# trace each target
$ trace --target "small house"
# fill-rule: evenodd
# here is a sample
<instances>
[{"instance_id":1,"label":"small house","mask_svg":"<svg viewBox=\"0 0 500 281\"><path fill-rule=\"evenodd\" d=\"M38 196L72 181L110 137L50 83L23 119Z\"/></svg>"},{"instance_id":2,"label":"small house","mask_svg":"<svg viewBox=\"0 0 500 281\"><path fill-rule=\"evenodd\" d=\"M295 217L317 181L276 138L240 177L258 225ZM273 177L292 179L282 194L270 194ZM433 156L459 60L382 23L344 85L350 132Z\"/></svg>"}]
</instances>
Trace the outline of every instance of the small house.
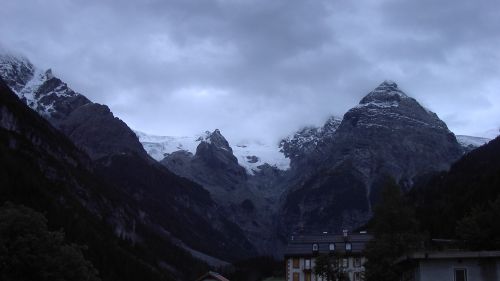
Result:
<instances>
[{"instance_id":1,"label":"small house","mask_svg":"<svg viewBox=\"0 0 500 281\"><path fill-rule=\"evenodd\" d=\"M401 267L403 271L400 277L400 281L496 281L500 280L500 251L473 251L447 250L449 251L429 252L416 252L406 256L402 257L396 261L396 264Z\"/></svg>"}]
</instances>

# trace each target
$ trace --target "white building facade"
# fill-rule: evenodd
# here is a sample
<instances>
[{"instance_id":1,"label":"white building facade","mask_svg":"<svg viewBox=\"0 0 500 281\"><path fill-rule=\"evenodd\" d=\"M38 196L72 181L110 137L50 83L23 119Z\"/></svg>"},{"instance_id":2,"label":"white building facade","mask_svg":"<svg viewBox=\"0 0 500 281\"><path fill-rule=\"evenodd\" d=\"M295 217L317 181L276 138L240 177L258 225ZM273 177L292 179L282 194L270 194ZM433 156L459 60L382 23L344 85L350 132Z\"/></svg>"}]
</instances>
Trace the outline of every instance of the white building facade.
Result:
<instances>
[{"instance_id":1,"label":"white building facade","mask_svg":"<svg viewBox=\"0 0 500 281\"><path fill-rule=\"evenodd\" d=\"M326 234L316 235L295 235L290 239L285 252L285 272L287 281L323 281L321 277L314 272L316 258L321 255L330 255L334 260L341 271L345 272L351 281L363 281L365 257L363 255L363 251L367 242L372 239L372 236L365 233L351 234L345 232L340 235L330 235Z\"/></svg>"}]
</instances>

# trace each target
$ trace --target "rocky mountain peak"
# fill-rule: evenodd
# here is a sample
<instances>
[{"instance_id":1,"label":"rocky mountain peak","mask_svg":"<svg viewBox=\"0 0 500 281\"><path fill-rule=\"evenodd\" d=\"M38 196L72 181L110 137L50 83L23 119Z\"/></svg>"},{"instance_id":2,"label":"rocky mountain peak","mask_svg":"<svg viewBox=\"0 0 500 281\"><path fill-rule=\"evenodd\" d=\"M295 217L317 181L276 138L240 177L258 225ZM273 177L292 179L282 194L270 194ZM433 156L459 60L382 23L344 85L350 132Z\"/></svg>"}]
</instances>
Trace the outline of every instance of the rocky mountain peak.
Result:
<instances>
[{"instance_id":1,"label":"rocky mountain peak","mask_svg":"<svg viewBox=\"0 0 500 281\"><path fill-rule=\"evenodd\" d=\"M309 126L302 128L293 134L281 140L279 147L286 157L292 159L303 158L305 154L307 154L315 150L318 145L322 143L329 142L337 129L340 126L342 119L336 116L331 116L325 121L324 125L319 127Z\"/></svg>"},{"instance_id":2,"label":"rocky mountain peak","mask_svg":"<svg viewBox=\"0 0 500 281\"><path fill-rule=\"evenodd\" d=\"M110 154L121 153L135 153L144 158L149 158L134 133L124 122L113 116L108 107L93 103L84 96L74 91L65 83L53 75L52 69L42 70L33 65L29 60L24 57L0 53L0 76L22 101L50 122L54 126L59 129L73 140L75 144L88 153L91 158L96 159Z\"/></svg>"},{"instance_id":3,"label":"rocky mountain peak","mask_svg":"<svg viewBox=\"0 0 500 281\"><path fill-rule=\"evenodd\" d=\"M214 146L219 149L225 150L231 153L232 155L232 149L229 144L225 137L222 135L219 129L216 129L211 133L207 131L205 139L203 141L213 145Z\"/></svg>"},{"instance_id":4,"label":"rocky mountain peak","mask_svg":"<svg viewBox=\"0 0 500 281\"><path fill-rule=\"evenodd\" d=\"M323 136L327 136L329 137L333 136L333 134L341 124L342 118L335 116L331 116L324 124L320 131L323 133Z\"/></svg>"},{"instance_id":5,"label":"rocky mountain peak","mask_svg":"<svg viewBox=\"0 0 500 281\"><path fill-rule=\"evenodd\" d=\"M403 99L407 99L408 97L403 91L399 89L397 84L395 82L386 80L368 94L360 101L360 105L364 105L371 104L382 106L397 106L399 102Z\"/></svg>"},{"instance_id":6,"label":"rocky mountain peak","mask_svg":"<svg viewBox=\"0 0 500 281\"><path fill-rule=\"evenodd\" d=\"M204 137L200 137L200 143L196 150L196 155L202 157L207 156L207 151L210 151L209 155L214 155L225 156L222 158L228 158L232 160L233 158L237 164L237 160L233 153L232 149L226 139L221 133L219 129L216 129L212 132L206 131Z\"/></svg>"},{"instance_id":7,"label":"rocky mountain peak","mask_svg":"<svg viewBox=\"0 0 500 281\"><path fill-rule=\"evenodd\" d=\"M234 155L232 150L227 141L217 128L215 131L211 133L207 132L205 137L196 148L196 152L194 156L194 162L201 162L211 169L220 169L224 170L228 173L237 175L239 177L246 178L246 172L244 168L238 164L238 160Z\"/></svg>"},{"instance_id":8,"label":"rocky mountain peak","mask_svg":"<svg viewBox=\"0 0 500 281\"><path fill-rule=\"evenodd\" d=\"M18 93L27 83L27 82L33 78L35 70L35 68L27 58L20 56L15 56L10 54L4 53L0 53L0 76L5 82L14 92Z\"/></svg>"},{"instance_id":9,"label":"rocky mountain peak","mask_svg":"<svg viewBox=\"0 0 500 281\"><path fill-rule=\"evenodd\" d=\"M410 125L416 127L426 127L445 130L449 133L447 126L435 113L425 108L415 99L407 95L399 88L395 82L388 81L384 81L372 91L362 98L359 104L347 112L344 116L343 124L338 129L343 130L346 125L357 127L370 128L398 128L402 126Z\"/></svg>"},{"instance_id":10,"label":"rocky mountain peak","mask_svg":"<svg viewBox=\"0 0 500 281\"><path fill-rule=\"evenodd\" d=\"M289 190L283 206L285 220L281 223L289 232L304 226L297 223L301 219L307 228L321 230L326 224L336 230L356 228L365 223L370 217L373 205L377 203L387 177L394 179L405 189L411 189L413 184L429 173L447 170L453 162L462 155L462 149L453 134L448 129L445 123L434 113L424 108L414 99L402 92L394 82L384 81L361 100L360 104L349 110L331 138L314 146L292 163L293 171L299 171L298 175L304 175L304 171L310 173L297 180L298 184ZM295 143L291 142L287 149L296 155L302 155L291 149Z\"/></svg>"},{"instance_id":11,"label":"rocky mountain peak","mask_svg":"<svg viewBox=\"0 0 500 281\"><path fill-rule=\"evenodd\" d=\"M45 71L45 76L47 80L51 79L55 77L53 74L51 69L49 67L49 69Z\"/></svg>"}]
</instances>

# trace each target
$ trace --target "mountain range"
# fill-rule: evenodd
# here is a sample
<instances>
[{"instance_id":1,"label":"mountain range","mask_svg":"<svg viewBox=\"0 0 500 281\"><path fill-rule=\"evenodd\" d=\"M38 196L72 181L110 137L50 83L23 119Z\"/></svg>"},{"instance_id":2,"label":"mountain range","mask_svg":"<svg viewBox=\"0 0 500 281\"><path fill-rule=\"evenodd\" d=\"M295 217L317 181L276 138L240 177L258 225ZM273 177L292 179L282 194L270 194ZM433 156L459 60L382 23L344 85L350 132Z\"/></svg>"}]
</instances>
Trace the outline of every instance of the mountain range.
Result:
<instances>
[{"instance_id":1,"label":"mountain range","mask_svg":"<svg viewBox=\"0 0 500 281\"><path fill-rule=\"evenodd\" d=\"M53 227L64 227L75 242L89 243L89 257L106 280L133 280L132 275L151 270L151 279L189 280L209 266L221 266L237 260L262 254L279 256L288 236L296 232L337 232L343 229L355 229L365 224L370 218L381 188L387 177L395 179L406 192L435 173L447 171L454 162L490 140L468 136L455 136L441 119L401 90L395 82L384 81L341 117L332 116L320 127L305 127L276 143L242 142L231 144L218 129L186 137L156 136L133 130L124 122L115 116L107 106L95 103L72 89L49 70L40 70L24 57L0 54L1 95L0 114L2 166L9 168L2 172L2 202L11 201L45 211ZM133 274L114 276L100 256L112 258L123 252ZM75 216L79 217L80 226L69 223ZM111 243L112 247L107 246L100 252L103 243Z\"/></svg>"},{"instance_id":2,"label":"mountain range","mask_svg":"<svg viewBox=\"0 0 500 281\"><path fill-rule=\"evenodd\" d=\"M94 103L68 88L66 84L52 75L36 76L39 71L24 58L3 55L0 60L3 95L14 101L11 90L17 95L16 109L2 106L2 127L8 135L20 133L16 126L36 127L35 133L33 128L21 133L19 137L35 146L41 156L54 157L54 151L39 146L46 142L58 152L60 144L71 143L71 154L80 153L81 162L85 163L89 174L81 179L66 175L59 175L56 168L46 168L54 174L45 175L51 181L58 182L61 178L68 182L67 189L74 193L77 202L100 221L104 221L116 236L144 247L147 255L153 257L153 266L159 270L167 272L176 279L192 279L185 276L198 273L186 268L182 270L171 270L179 267L177 258L194 256L213 265L220 265L232 260L257 254L255 249L238 226L226 219L207 191L197 184L175 175L150 157L144 150L133 131L122 121L114 116L106 106ZM57 156L53 161L77 165L77 161L63 154ZM19 114L33 115L32 108L40 117L35 121L19 121ZM24 169L19 168L18 172L7 173L3 179L8 183L19 181L16 176ZM58 132L58 140L44 139L45 131ZM97 186L96 196L99 200L90 197L87 185L90 180L90 186ZM40 162L34 153L29 160L36 165ZM4 200L17 201L7 195ZM176 256L171 255L175 252L186 252ZM7 160L1 166L10 166ZM13 154L22 153L14 148ZM159 252L162 247L166 247L165 251ZM58 89L65 89L62 94ZM26 204L24 200L18 202Z\"/></svg>"}]
</instances>

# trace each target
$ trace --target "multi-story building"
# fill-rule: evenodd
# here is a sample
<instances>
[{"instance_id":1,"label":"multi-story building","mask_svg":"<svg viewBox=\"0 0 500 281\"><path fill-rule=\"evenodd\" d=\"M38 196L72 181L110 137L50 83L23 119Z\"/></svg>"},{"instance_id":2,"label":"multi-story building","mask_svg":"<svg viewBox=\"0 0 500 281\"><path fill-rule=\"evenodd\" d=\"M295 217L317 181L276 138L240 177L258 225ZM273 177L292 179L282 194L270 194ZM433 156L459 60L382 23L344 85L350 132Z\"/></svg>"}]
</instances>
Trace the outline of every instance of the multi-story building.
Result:
<instances>
[{"instance_id":1,"label":"multi-story building","mask_svg":"<svg viewBox=\"0 0 500 281\"><path fill-rule=\"evenodd\" d=\"M317 275L314 270L316 258L322 255L329 255L334 258L337 266L349 276L349 280L356 281L361 281L363 277L365 259L363 252L367 242L373 237L365 232L351 234L344 230L343 234L335 235L325 233L318 235L295 235L291 237L285 250L285 264L286 268L285 272L287 281L323 281L321 277Z\"/></svg>"}]
</instances>

